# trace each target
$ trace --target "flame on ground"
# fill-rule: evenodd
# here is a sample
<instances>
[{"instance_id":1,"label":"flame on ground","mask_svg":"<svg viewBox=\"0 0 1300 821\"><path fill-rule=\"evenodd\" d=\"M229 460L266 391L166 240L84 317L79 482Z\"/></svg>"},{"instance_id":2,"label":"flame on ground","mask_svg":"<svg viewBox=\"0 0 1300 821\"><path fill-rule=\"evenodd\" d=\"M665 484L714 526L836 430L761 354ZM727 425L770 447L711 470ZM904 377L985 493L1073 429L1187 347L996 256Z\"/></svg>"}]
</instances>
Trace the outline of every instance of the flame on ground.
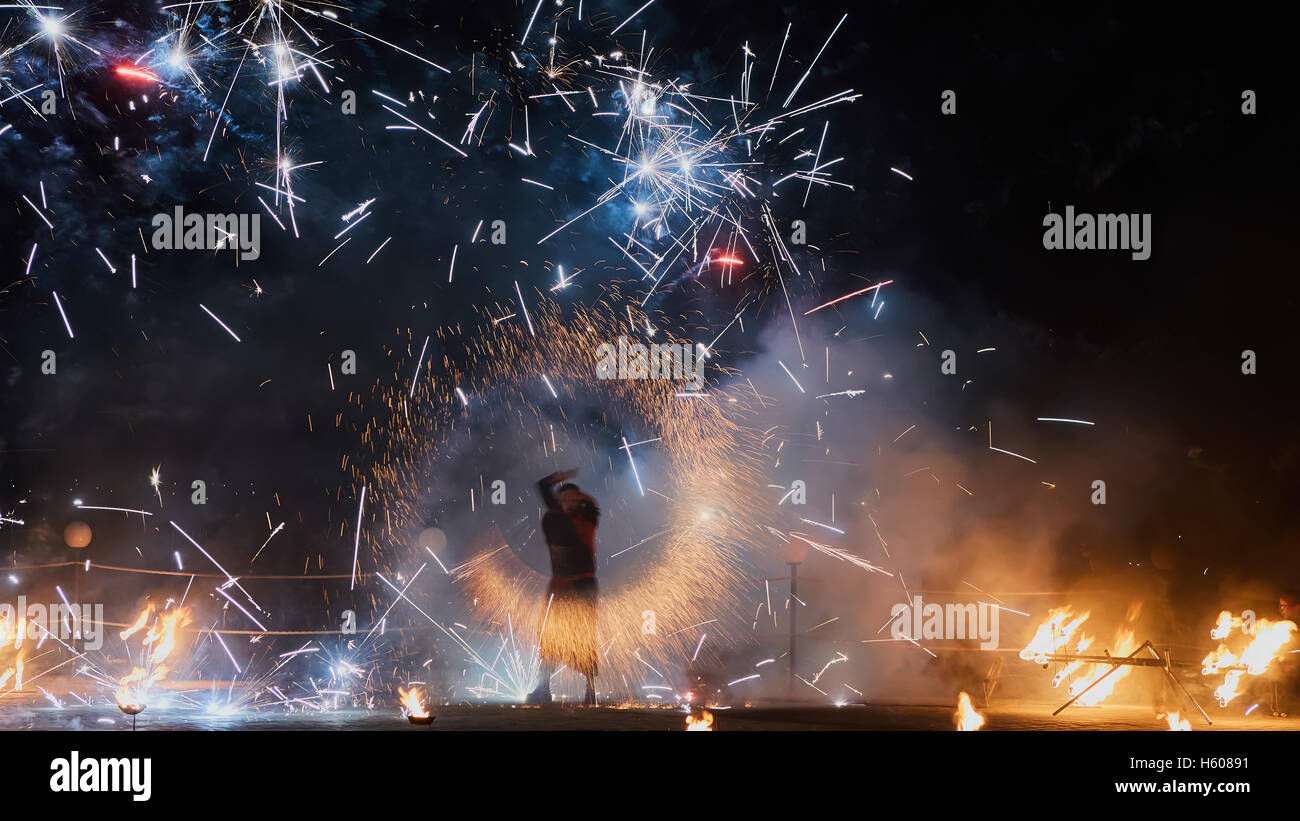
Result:
<instances>
[{"instance_id":1,"label":"flame on ground","mask_svg":"<svg viewBox=\"0 0 1300 821\"><path fill-rule=\"evenodd\" d=\"M714 718L712 713L707 709L701 711L701 715L697 717L693 715L687 715L685 722L687 731L714 731Z\"/></svg>"},{"instance_id":2,"label":"flame on ground","mask_svg":"<svg viewBox=\"0 0 1300 821\"><path fill-rule=\"evenodd\" d=\"M409 717L420 718L428 718L429 712L424 702L424 692L418 687L414 687L409 691L399 687L399 695L401 699L403 714Z\"/></svg>"},{"instance_id":3,"label":"flame on ground","mask_svg":"<svg viewBox=\"0 0 1300 821\"><path fill-rule=\"evenodd\" d=\"M1179 712L1174 712L1166 715L1162 714L1156 717L1166 719L1168 723L1168 727L1170 731L1191 731L1192 728L1190 720L1180 718Z\"/></svg>"},{"instance_id":4,"label":"flame on ground","mask_svg":"<svg viewBox=\"0 0 1300 821\"><path fill-rule=\"evenodd\" d=\"M985 717L977 712L974 708L969 694L962 690L959 694L957 709L954 716L957 731L976 731L982 728L985 722Z\"/></svg>"}]
</instances>

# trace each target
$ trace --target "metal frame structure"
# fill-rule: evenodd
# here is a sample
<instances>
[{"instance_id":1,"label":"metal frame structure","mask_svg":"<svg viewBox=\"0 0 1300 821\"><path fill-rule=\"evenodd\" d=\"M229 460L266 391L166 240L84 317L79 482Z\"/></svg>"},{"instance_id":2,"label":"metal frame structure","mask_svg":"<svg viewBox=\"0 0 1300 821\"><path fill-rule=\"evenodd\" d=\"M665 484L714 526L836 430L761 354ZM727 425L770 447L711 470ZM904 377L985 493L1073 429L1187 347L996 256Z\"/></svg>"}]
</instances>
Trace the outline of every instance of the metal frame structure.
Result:
<instances>
[{"instance_id":1,"label":"metal frame structure","mask_svg":"<svg viewBox=\"0 0 1300 821\"><path fill-rule=\"evenodd\" d=\"M1184 694L1201 715L1208 725L1214 724L1202 707L1175 676L1172 671L1174 663L1167 647L1162 656L1155 648L1151 641L1147 640L1131 654L1126 657L1111 657L1108 652L1105 656L1081 655L1062 655L1058 654L1045 657L1044 666L1052 662L1072 663L1077 662L1112 665L1110 669L1052 713L1055 717L1103 680L1123 666L1158 667L1176 688ZM1138 657L1145 650L1149 651L1152 658Z\"/></svg>"}]
</instances>

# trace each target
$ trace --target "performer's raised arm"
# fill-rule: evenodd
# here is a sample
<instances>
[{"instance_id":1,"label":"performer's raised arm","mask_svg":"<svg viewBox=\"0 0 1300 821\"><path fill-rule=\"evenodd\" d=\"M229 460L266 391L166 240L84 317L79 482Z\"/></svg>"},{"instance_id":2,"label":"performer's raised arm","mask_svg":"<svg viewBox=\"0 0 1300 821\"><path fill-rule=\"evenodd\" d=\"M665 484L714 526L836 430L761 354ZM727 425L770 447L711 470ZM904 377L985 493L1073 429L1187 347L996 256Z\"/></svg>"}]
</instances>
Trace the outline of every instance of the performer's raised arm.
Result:
<instances>
[{"instance_id":1,"label":"performer's raised arm","mask_svg":"<svg viewBox=\"0 0 1300 821\"><path fill-rule=\"evenodd\" d=\"M561 509L552 489L554 485L568 480L577 474L576 470L556 471L538 481L539 492L548 510L557 512Z\"/></svg>"}]
</instances>

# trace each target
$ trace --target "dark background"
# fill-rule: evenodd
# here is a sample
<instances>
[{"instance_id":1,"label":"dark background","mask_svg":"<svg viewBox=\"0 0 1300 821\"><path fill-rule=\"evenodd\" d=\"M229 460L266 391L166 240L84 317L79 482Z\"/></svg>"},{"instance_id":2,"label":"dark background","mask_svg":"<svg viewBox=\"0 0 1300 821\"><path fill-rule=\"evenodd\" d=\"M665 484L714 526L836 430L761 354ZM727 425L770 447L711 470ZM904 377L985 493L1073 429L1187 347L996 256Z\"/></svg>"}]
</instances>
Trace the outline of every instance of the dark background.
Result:
<instances>
[{"instance_id":1,"label":"dark background","mask_svg":"<svg viewBox=\"0 0 1300 821\"><path fill-rule=\"evenodd\" d=\"M925 419L932 431L978 429L936 446L1001 478L1007 457L981 450L990 418L1001 445L1054 465L1061 496L1029 499L1038 475L973 502L971 520L1039 515L1063 522L1047 544L1058 585L1164 553L1158 571L1179 598L1297 584L1296 286L1293 278L1295 95L1280 13L1238 5L1212 14L1174 3L1075 8L1021 4L872 3L857 7L659 0L618 36L622 48L638 47L645 27L662 70L734 94L744 41L760 56L755 85L763 89L787 23L795 23L773 97L783 97L844 11L850 14L800 94L805 101L853 87L862 98L832 110L824 155L848 158L833 171L854 189L815 190L806 210L787 200L777 213L806 219L827 265L815 284L795 283L796 313L878 279L893 278L882 318L860 335L883 334L897 380L887 404ZM408 378L389 367L387 349L418 343L437 326L477 321L474 306L513 305L513 283L549 285L554 263L584 270L569 300L589 302L628 273L598 220L538 246L535 241L606 187L595 161L563 138L571 127L605 143L604 134L553 99L530 106L533 158L519 158L504 143L523 140L519 111L503 103L518 82L502 55L516 43L533 6L499 3L358 5L353 23L454 69L451 76L333 28L329 96L308 75L291 95L286 145L296 161L326 163L294 174L301 239L283 235L256 202L275 152L271 93L255 83L237 85L207 164L201 155L241 50L212 58L206 98L179 80L168 98L129 112L127 102L153 90L113 77L114 54L139 55L164 30L153 4L96 4L77 16L102 57L73 52L58 115L42 121L11 100L0 109L3 212L0 216L0 473L0 513L26 522L0 528L5 564L80 558L61 544L72 502L157 509L148 471L162 465L164 511L148 523L95 519L98 559L167 568L177 539L164 522L175 515L197 539L257 547L271 523L289 522L257 567L264 572L347 571L357 499L340 461L357 453L358 406L347 394ZM262 213L263 255L256 263L142 248L137 230L178 203L190 209ZM1057 211L1152 213L1152 258L1140 262L1121 252L1045 252L1041 239L1048 206ZM502 90L482 144L462 160L425 135L394 131L371 87L405 100L408 89L441 95L434 130L455 143L484 86ZM732 336L725 364L756 368L788 314L771 295L744 336ZM661 309L701 308L720 331L745 285L730 291L665 295ZM42 45L3 66L17 89L54 76ZM348 234L356 238L321 267L344 213L373 196L375 216ZM608 30L641 4L618 2L587 15L606 15L601 35L569 29L565 42L609 46ZM868 327L867 297L824 312L809 328ZM507 219L509 246L466 245L478 219ZM1036 415L1092 419L1097 429L1032 431ZM937 350L958 350L966 389L937 373ZM19 13L2 10L6 47L31 29ZM341 349L358 351L362 371L349 382L336 369ZM1107 478L1110 499L1104 511L1086 504L1091 479ZM36 199L44 180L53 235L20 198ZM359 116L339 115L338 89L357 90ZM204 302L243 338L238 345L197 309ZM190 478L208 482L208 506L188 505ZM49 292L62 296L77 338L68 339ZM42 350L58 353L58 376L40 375ZM957 91L957 115L940 115L942 90ZM1242 350L1257 351L1258 375L1240 373ZM1242 89L1256 91L1259 114L1241 114ZM138 255L140 287L129 289L129 254ZM460 242L455 283L446 283L451 247ZM363 260L390 234L394 239L368 267ZM518 182L521 175L549 182L555 193ZM111 275L93 250L99 246L119 270ZM23 276L32 242L40 243L30 276ZM934 344L917 350L919 328Z\"/></svg>"}]
</instances>

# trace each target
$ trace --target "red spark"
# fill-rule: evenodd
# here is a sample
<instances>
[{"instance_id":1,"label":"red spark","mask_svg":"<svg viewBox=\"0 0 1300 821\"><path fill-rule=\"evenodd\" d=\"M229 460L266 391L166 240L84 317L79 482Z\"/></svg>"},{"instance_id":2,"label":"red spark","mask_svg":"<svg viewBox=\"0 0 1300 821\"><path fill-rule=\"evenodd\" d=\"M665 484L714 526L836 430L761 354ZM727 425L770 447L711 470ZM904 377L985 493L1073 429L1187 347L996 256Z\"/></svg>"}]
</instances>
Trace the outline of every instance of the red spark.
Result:
<instances>
[{"instance_id":1,"label":"red spark","mask_svg":"<svg viewBox=\"0 0 1300 821\"><path fill-rule=\"evenodd\" d=\"M842 301L882 287L893 282L892 279L850 293L830 301L805 312L805 316Z\"/></svg>"},{"instance_id":2,"label":"red spark","mask_svg":"<svg viewBox=\"0 0 1300 821\"><path fill-rule=\"evenodd\" d=\"M149 71L131 66L120 65L115 67L115 72L119 75L136 80L140 80L158 83L162 82L158 76Z\"/></svg>"}]
</instances>

